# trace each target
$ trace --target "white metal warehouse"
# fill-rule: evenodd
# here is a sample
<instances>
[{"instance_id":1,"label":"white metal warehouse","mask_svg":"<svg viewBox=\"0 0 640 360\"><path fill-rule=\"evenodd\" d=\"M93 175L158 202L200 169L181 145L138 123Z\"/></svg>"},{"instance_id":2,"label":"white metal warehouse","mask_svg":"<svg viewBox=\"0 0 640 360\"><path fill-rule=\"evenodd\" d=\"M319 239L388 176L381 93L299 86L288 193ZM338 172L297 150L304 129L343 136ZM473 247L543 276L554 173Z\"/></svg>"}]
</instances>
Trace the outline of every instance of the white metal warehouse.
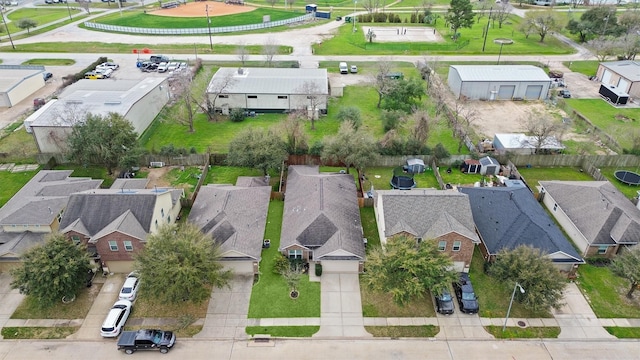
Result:
<instances>
[{"instance_id":1,"label":"white metal warehouse","mask_svg":"<svg viewBox=\"0 0 640 360\"><path fill-rule=\"evenodd\" d=\"M0 107L11 107L15 105L45 86L45 82L42 74L46 68L42 66L2 65L0 65Z\"/></svg>"},{"instance_id":2,"label":"white metal warehouse","mask_svg":"<svg viewBox=\"0 0 640 360\"><path fill-rule=\"evenodd\" d=\"M211 102L215 101L216 110L225 113L230 109L237 108L259 112L284 112L303 109L311 112L310 107L314 107L315 113L326 113L329 90L329 83L326 69L274 68L220 68L214 75L209 84L207 92Z\"/></svg>"},{"instance_id":3,"label":"white metal warehouse","mask_svg":"<svg viewBox=\"0 0 640 360\"><path fill-rule=\"evenodd\" d=\"M625 61L605 62L600 64L596 76L601 83L607 86L611 86L612 85L635 98L640 98L640 62L629 60L623 60Z\"/></svg>"},{"instance_id":4,"label":"white metal warehouse","mask_svg":"<svg viewBox=\"0 0 640 360\"><path fill-rule=\"evenodd\" d=\"M543 69L530 65L452 65L449 70L448 81L449 86L457 98L462 98L472 100L542 100L547 98L551 81Z\"/></svg>"}]
</instances>

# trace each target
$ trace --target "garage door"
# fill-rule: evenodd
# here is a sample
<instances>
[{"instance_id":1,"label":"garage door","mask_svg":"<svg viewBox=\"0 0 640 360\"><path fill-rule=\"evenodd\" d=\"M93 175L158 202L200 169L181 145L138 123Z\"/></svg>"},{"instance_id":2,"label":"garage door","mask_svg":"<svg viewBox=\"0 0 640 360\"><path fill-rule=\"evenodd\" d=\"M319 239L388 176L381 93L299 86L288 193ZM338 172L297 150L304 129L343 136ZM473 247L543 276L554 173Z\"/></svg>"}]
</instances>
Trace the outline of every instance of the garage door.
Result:
<instances>
[{"instance_id":1,"label":"garage door","mask_svg":"<svg viewBox=\"0 0 640 360\"><path fill-rule=\"evenodd\" d=\"M612 72L608 70L605 69L603 75L601 83L607 85L611 85L610 83L612 75Z\"/></svg>"},{"instance_id":2,"label":"garage door","mask_svg":"<svg viewBox=\"0 0 640 360\"><path fill-rule=\"evenodd\" d=\"M359 261L353 260L324 260L320 263L322 264L323 273L358 273L359 267Z\"/></svg>"},{"instance_id":3,"label":"garage door","mask_svg":"<svg viewBox=\"0 0 640 360\"><path fill-rule=\"evenodd\" d=\"M617 86L619 89L625 92L628 92L629 85L629 81L625 80L627 79L620 78Z\"/></svg>"},{"instance_id":4,"label":"garage door","mask_svg":"<svg viewBox=\"0 0 640 360\"><path fill-rule=\"evenodd\" d=\"M543 86L541 85L529 85L526 90L525 97L525 99L539 99L542 91Z\"/></svg>"},{"instance_id":5,"label":"garage door","mask_svg":"<svg viewBox=\"0 0 640 360\"><path fill-rule=\"evenodd\" d=\"M454 262L454 263L453 267L456 272L464 272L465 268L465 262L463 261L459 262Z\"/></svg>"},{"instance_id":6,"label":"garage door","mask_svg":"<svg viewBox=\"0 0 640 360\"><path fill-rule=\"evenodd\" d=\"M249 260L244 260L242 261L223 261L221 262L226 270L231 270L235 274L245 275L246 274L253 274L253 261Z\"/></svg>"},{"instance_id":7,"label":"garage door","mask_svg":"<svg viewBox=\"0 0 640 360\"><path fill-rule=\"evenodd\" d=\"M508 100L512 99L515 91L515 85L504 85L499 87L498 95L498 99L501 100Z\"/></svg>"}]
</instances>

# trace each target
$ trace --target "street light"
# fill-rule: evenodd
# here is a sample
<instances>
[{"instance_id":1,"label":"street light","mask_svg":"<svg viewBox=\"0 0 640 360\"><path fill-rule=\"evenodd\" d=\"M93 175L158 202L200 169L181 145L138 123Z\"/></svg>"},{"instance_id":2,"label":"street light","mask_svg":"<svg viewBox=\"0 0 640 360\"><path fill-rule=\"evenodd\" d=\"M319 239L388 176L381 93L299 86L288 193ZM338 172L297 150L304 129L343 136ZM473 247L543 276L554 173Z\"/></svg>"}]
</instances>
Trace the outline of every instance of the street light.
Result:
<instances>
[{"instance_id":1,"label":"street light","mask_svg":"<svg viewBox=\"0 0 640 360\"><path fill-rule=\"evenodd\" d=\"M519 288L521 293L524 294L525 292L524 288L517 282L515 282L515 285L512 294L510 302L506 316L504 325L502 329L503 333L505 331L507 323L510 313L512 306L512 305L516 291L517 288Z\"/></svg>"},{"instance_id":2,"label":"street light","mask_svg":"<svg viewBox=\"0 0 640 360\"><path fill-rule=\"evenodd\" d=\"M209 17L208 7L208 3L206 6L206 13L207 17L208 29L210 44L210 49L213 50L212 40L211 29L211 21Z\"/></svg>"},{"instance_id":3,"label":"street light","mask_svg":"<svg viewBox=\"0 0 640 360\"><path fill-rule=\"evenodd\" d=\"M356 30L356 12L357 0L355 0L354 3L354 12L352 17L353 25L353 31L355 34Z\"/></svg>"}]
</instances>

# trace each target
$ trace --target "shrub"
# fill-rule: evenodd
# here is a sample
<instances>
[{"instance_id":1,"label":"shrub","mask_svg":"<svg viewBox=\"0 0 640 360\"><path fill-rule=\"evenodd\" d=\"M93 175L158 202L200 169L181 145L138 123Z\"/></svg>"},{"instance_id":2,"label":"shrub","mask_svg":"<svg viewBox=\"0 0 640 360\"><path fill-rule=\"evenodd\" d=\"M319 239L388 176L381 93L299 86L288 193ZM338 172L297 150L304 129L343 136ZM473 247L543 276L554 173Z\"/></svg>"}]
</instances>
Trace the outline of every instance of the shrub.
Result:
<instances>
[{"instance_id":1,"label":"shrub","mask_svg":"<svg viewBox=\"0 0 640 360\"><path fill-rule=\"evenodd\" d=\"M322 265L318 263L316 263L315 266L315 275L317 276L321 276L322 274Z\"/></svg>"},{"instance_id":2,"label":"shrub","mask_svg":"<svg viewBox=\"0 0 640 360\"><path fill-rule=\"evenodd\" d=\"M586 258L586 262L591 265L598 267L605 267L611 264L611 259L599 256L594 256L596 257L592 257Z\"/></svg>"},{"instance_id":3,"label":"shrub","mask_svg":"<svg viewBox=\"0 0 640 360\"><path fill-rule=\"evenodd\" d=\"M230 120L233 122L241 122L245 119L246 115L244 109L238 108L233 108L235 109L231 109L229 116Z\"/></svg>"},{"instance_id":4,"label":"shrub","mask_svg":"<svg viewBox=\"0 0 640 360\"><path fill-rule=\"evenodd\" d=\"M349 106L345 107L341 107L338 112L337 116L336 116L338 120L343 121L350 121L353 125L356 130L361 126L362 122L360 108L353 106Z\"/></svg>"},{"instance_id":5,"label":"shrub","mask_svg":"<svg viewBox=\"0 0 640 360\"><path fill-rule=\"evenodd\" d=\"M404 114L402 111L394 110L383 110L381 118L382 116L383 127L385 132L395 129L399 126L401 120Z\"/></svg>"},{"instance_id":6,"label":"shrub","mask_svg":"<svg viewBox=\"0 0 640 360\"><path fill-rule=\"evenodd\" d=\"M276 253L275 258L274 265L272 271L276 274L282 274L290 268L290 264L288 259L283 255L280 253Z\"/></svg>"},{"instance_id":7,"label":"shrub","mask_svg":"<svg viewBox=\"0 0 640 360\"><path fill-rule=\"evenodd\" d=\"M438 143L434 149L434 155L436 158L436 159L440 160L448 158L450 155L449 153L443 145L442 143Z\"/></svg>"}]
</instances>

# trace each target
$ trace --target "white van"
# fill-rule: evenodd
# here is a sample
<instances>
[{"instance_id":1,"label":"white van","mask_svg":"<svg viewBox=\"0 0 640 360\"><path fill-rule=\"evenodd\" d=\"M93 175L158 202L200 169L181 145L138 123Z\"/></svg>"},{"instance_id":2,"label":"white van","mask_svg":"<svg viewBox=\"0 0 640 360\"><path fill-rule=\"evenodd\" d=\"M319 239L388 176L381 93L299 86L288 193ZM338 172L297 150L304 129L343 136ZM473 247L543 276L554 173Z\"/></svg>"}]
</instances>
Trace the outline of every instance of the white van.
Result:
<instances>
[{"instance_id":1,"label":"white van","mask_svg":"<svg viewBox=\"0 0 640 360\"><path fill-rule=\"evenodd\" d=\"M348 66L346 62L340 62L339 65L339 69L341 74L348 74Z\"/></svg>"}]
</instances>

